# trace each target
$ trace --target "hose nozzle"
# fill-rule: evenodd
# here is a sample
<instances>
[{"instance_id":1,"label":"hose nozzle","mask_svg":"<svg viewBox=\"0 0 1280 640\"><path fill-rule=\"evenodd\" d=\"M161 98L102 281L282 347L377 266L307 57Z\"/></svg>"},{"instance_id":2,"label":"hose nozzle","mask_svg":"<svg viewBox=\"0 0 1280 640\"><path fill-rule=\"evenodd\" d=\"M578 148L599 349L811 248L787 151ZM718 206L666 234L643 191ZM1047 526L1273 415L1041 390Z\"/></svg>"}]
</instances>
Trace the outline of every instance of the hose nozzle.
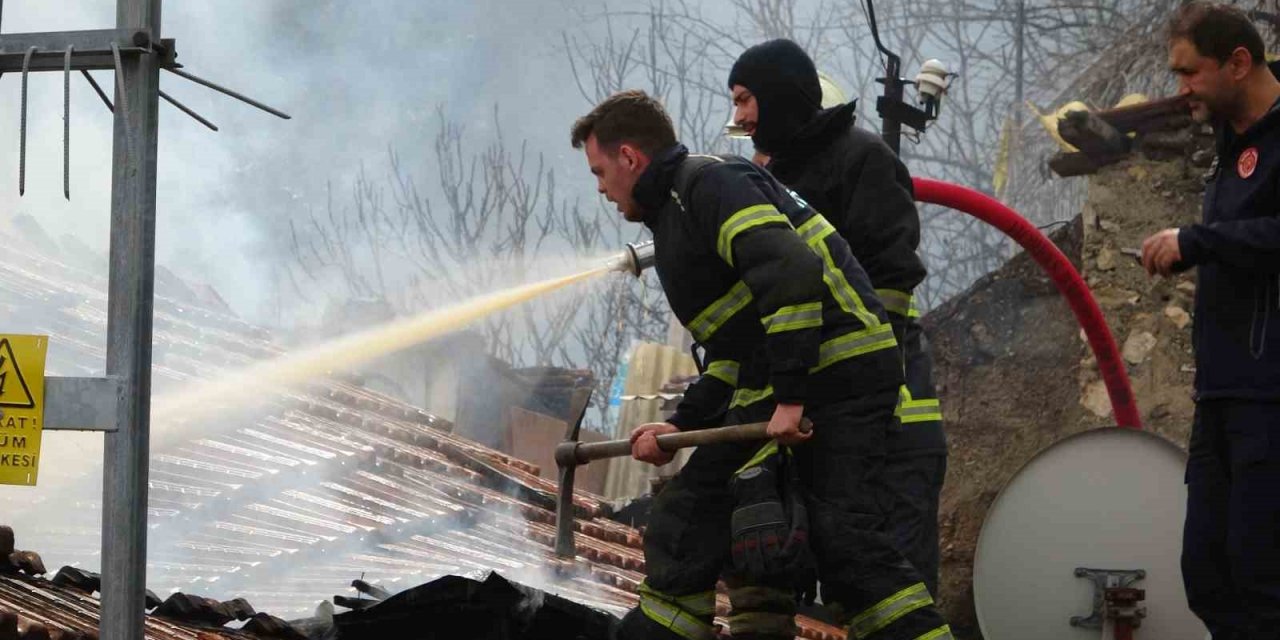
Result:
<instances>
[{"instance_id":1,"label":"hose nozzle","mask_svg":"<svg viewBox=\"0 0 1280 640\"><path fill-rule=\"evenodd\" d=\"M637 243L628 243L624 252L610 261L609 266L610 270L625 272L639 277L644 270L653 266L655 261L654 246L652 241Z\"/></svg>"}]
</instances>

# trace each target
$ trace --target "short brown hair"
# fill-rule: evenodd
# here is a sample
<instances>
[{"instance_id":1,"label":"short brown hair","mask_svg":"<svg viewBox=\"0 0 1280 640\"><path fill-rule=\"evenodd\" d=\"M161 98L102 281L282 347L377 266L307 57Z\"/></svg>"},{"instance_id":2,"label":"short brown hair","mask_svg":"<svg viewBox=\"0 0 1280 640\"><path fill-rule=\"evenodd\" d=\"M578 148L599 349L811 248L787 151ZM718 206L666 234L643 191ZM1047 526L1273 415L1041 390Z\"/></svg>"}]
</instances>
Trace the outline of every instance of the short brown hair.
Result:
<instances>
[{"instance_id":1,"label":"short brown hair","mask_svg":"<svg viewBox=\"0 0 1280 640\"><path fill-rule=\"evenodd\" d=\"M1237 48L1244 47L1250 55L1254 65L1265 65L1265 52L1263 40L1245 12L1233 6L1196 0L1183 5L1176 13L1169 25L1169 40L1186 39L1193 44L1200 55L1213 58L1220 63L1225 62Z\"/></svg>"},{"instance_id":2,"label":"short brown hair","mask_svg":"<svg viewBox=\"0 0 1280 640\"><path fill-rule=\"evenodd\" d=\"M622 143L629 143L651 156L677 143L672 121L661 103L642 91L633 89L615 93L593 108L591 112L575 121L571 133L572 146L576 149L581 148L593 133L602 148L613 150Z\"/></svg>"}]
</instances>

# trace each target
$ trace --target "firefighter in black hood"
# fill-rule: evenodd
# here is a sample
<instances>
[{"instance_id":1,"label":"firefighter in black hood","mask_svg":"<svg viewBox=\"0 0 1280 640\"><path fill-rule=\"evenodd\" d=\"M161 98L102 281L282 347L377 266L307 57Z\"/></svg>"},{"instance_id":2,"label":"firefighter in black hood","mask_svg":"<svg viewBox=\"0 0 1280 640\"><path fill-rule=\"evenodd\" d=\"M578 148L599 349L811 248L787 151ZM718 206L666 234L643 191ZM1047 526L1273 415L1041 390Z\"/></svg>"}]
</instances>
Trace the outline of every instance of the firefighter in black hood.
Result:
<instances>
[{"instance_id":1,"label":"firefighter in black hood","mask_svg":"<svg viewBox=\"0 0 1280 640\"><path fill-rule=\"evenodd\" d=\"M818 73L811 58L793 41L780 39L753 46L741 55L732 68L728 82L735 107L734 122L750 134L757 150L770 158L766 169L832 222L865 269L887 311L903 353L907 380L897 412L900 422L891 429L884 480L891 508L887 509L885 527L901 551L915 566L936 596L939 560L937 510L946 467L947 447L932 376L932 363L912 293L927 273L916 251L921 231L909 171L880 137L854 126L854 102L825 109L820 107L823 96Z\"/></svg>"},{"instance_id":2,"label":"firefighter in black hood","mask_svg":"<svg viewBox=\"0 0 1280 640\"><path fill-rule=\"evenodd\" d=\"M873 486L883 466L884 443L903 376L894 333L866 275L832 226L762 169L739 157L693 155L677 142L671 120L658 102L638 90L611 95L573 125L572 145L584 149L599 188L629 222L642 222L653 234L656 270L673 313L706 348L706 367L667 422L642 425L632 433L633 457L659 465L673 457L657 447L656 434L734 423L769 421L770 444L702 446L654 500L645 537L646 580L639 588L640 601L615 630L618 640L712 640L716 582L722 571L770 589L741 589L730 622L736 639L789 640L795 636L793 595L773 596L801 568L814 568L821 580L824 602L841 608L850 637L871 640L949 640L952 636L919 576L878 527L881 512ZM786 479L786 492L764 483L772 478ZM813 423L811 432L801 431L802 415Z\"/></svg>"}]
</instances>

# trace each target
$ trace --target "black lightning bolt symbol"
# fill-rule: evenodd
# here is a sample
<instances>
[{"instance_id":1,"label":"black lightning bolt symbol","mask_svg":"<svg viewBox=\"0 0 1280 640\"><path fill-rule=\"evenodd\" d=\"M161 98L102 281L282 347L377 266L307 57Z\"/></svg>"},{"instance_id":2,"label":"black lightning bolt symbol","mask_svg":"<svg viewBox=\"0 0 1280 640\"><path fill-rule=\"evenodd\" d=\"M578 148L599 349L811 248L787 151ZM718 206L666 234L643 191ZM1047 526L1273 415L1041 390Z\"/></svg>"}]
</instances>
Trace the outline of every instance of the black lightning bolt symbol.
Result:
<instances>
[{"instance_id":1,"label":"black lightning bolt symbol","mask_svg":"<svg viewBox=\"0 0 1280 640\"><path fill-rule=\"evenodd\" d=\"M3 396L7 374L8 373L3 371L4 364L6 360L5 356L0 356L0 396Z\"/></svg>"}]
</instances>

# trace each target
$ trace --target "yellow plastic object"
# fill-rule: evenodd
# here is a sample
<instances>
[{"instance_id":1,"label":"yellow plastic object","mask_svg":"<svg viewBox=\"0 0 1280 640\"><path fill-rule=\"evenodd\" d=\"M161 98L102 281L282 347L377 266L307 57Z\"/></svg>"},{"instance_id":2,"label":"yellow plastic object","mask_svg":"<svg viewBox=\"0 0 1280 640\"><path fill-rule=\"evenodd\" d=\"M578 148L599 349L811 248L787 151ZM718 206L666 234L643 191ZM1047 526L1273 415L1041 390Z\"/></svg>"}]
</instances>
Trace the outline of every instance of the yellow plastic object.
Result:
<instances>
[{"instance_id":1,"label":"yellow plastic object","mask_svg":"<svg viewBox=\"0 0 1280 640\"><path fill-rule=\"evenodd\" d=\"M1004 123L998 145L997 156L993 173L993 189L997 199L1002 199L1008 183L1010 147L1012 143L1011 139L1014 134L1014 123L1012 117L1007 117Z\"/></svg>"},{"instance_id":2,"label":"yellow plastic object","mask_svg":"<svg viewBox=\"0 0 1280 640\"><path fill-rule=\"evenodd\" d=\"M1064 140L1058 132L1058 125L1061 119L1068 113L1075 111L1089 111L1089 107L1081 101L1074 101L1066 103L1053 112L1047 114L1040 111L1028 100L1026 105L1037 117L1042 125L1063 150L1069 152L1074 152L1079 150Z\"/></svg>"},{"instance_id":3,"label":"yellow plastic object","mask_svg":"<svg viewBox=\"0 0 1280 640\"><path fill-rule=\"evenodd\" d=\"M1137 93L1132 93L1125 96L1119 101L1116 103L1115 108L1127 107L1148 102L1149 98L1145 94Z\"/></svg>"},{"instance_id":4,"label":"yellow plastic object","mask_svg":"<svg viewBox=\"0 0 1280 640\"><path fill-rule=\"evenodd\" d=\"M846 95L835 81L825 73L819 72L818 75L822 94L821 99L821 107L825 109L840 105L848 102Z\"/></svg>"}]
</instances>

